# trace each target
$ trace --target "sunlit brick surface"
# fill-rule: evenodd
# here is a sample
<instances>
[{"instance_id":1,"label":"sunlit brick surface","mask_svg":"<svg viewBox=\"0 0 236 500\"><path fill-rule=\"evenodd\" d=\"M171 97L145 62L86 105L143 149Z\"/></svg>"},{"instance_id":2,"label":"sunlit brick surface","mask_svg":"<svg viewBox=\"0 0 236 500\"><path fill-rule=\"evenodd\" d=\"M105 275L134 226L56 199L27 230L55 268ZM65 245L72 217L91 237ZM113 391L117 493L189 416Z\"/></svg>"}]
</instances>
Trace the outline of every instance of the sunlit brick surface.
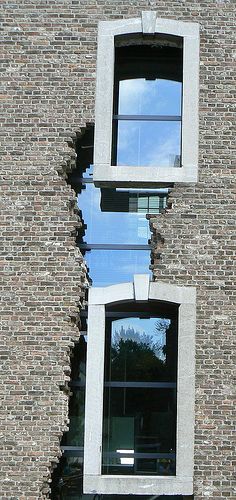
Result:
<instances>
[{"instance_id":1,"label":"sunlit brick surface","mask_svg":"<svg viewBox=\"0 0 236 500\"><path fill-rule=\"evenodd\" d=\"M65 182L66 172L73 168L75 160L73 145L76 136L86 124L94 120L97 21L101 20L140 16L142 10L157 10L157 16L201 23L200 110L200 148L199 181L197 185L175 186L169 198L171 206L164 214L151 218L154 247L154 277L174 284L197 286L196 410L194 498L216 500L233 498L233 403L232 399L233 345L233 271L235 209L233 167L233 147L235 136L233 117L233 47L235 2L228 0L131 0L21 0L9 1L3 3L5 42L3 49L2 98L4 115L1 140L3 153L1 172L1 234L2 240L1 275L2 328L1 343L2 372L0 381L2 398L1 413L1 430L3 445L1 453L1 499L24 500L48 498L51 472L60 455L60 439L66 428L68 416L68 396L66 385L69 379L69 356L73 341L79 334L77 317L84 294L85 273L82 258L75 244L74 229L81 223L74 209L75 194Z\"/></svg>"}]
</instances>

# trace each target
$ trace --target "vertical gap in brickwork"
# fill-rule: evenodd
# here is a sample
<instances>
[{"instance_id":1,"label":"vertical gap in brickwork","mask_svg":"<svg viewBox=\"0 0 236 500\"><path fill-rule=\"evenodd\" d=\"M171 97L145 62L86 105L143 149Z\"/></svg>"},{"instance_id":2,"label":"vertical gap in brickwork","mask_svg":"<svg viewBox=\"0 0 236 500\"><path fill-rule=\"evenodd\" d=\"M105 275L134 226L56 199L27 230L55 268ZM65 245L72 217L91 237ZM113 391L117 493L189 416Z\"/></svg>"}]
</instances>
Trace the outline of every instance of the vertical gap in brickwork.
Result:
<instances>
[{"instance_id":1,"label":"vertical gap in brickwork","mask_svg":"<svg viewBox=\"0 0 236 500\"><path fill-rule=\"evenodd\" d=\"M68 500L71 498L79 500L91 500L91 495L83 495L82 489L83 463L83 442L84 420L85 386L86 344L87 323L86 308L86 296L83 304L85 308L81 311L80 318L76 316L71 318L80 331L80 338L76 341L71 353L71 371L69 388L61 388L69 390L69 430L63 434L61 441L62 456L52 474L51 495L51 500ZM92 175L90 166L92 165L93 155L94 129L92 125L88 125L81 133L77 139L76 144L77 161L76 168L69 173L66 180L78 196L79 207L80 205L80 195L85 187L85 183L92 182ZM150 224L152 232L152 250L153 260L160 257L164 241L161 235L155 227L157 223L157 218L150 214L146 217L150 220ZM72 207L78 212L80 223L74 235L78 246L83 248L86 227L83 220L83 214L79 208ZM158 500L184 500L182 496L169 496L164 498L160 495ZM167 194L167 201L162 211L163 214L172 207ZM114 498L114 496L108 495L95 495L96 499L103 498L109 500ZM150 500L151 496L141 496L140 499ZM125 496L115 496L116 500L127 497ZM189 500L193 497L186 497L185 500ZM90 281L87 273L88 282Z\"/></svg>"},{"instance_id":2,"label":"vertical gap in brickwork","mask_svg":"<svg viewBox=\"0 0 236 500\"><path fill-rule=\"evenodd\" d=\"M71 370L69 388L69 430L63 433L60 445L62 450L62 455L52 474L51 491L51 500L68 499L70 495L79 500L82 496L83 439L84 419L85 373L86 359L86 342L87 322L86 315L87 293L83 298L84 309L82 310L79 318L75 315L71 320L80 329L80 338L76 341L74 346L71 351L70 362ZM66 180L78 197L83 188L81 180L87 170L92 163L93 153L94 129L93 125L89 125L83 129L77 138L75 146L77 155L76 168L67 174ZM75 207L71 207L78 213L81 223L74 234L77 246L82 241L85 231L82 212ZM77 458L74 469L69 470L67 459L71 454L69 448L73 446L78 449L74 452ZM87 278L89 282L89 277L87 272Z\"/></svg>"}]
</instances>

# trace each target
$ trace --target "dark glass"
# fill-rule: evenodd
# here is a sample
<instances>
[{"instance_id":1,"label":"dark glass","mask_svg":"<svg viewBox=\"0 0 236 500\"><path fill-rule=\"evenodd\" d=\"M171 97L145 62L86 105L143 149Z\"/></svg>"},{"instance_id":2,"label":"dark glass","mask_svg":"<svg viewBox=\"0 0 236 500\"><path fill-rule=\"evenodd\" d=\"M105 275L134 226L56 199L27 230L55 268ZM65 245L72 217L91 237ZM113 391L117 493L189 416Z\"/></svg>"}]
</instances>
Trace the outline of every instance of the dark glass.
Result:
<instances>
[{"instance_id":1,"label":"dark glass","mask_svg":"<svg viewBox=\"0 0 236 500\"><path fill-rule=\"evenodd\" d=\"M117 127L117 157L116 164L122 166L122 165L133 166L180 167L181 137L181 123L177 121L156 121L120 120Z\"/></svg>"},{"instance_id":2,"label":"dark glass","mask_svg":"<svg viewBox=\"0 0 236 500\"><path fill-rule=\"evenodd\" d=\"M150 264L150 250L103 250L90 250L85 253L85 260L89 269L89 276L91 279L93 286L105 286L118 283L133 281L133 275L141 273L150 274L149 268Z\"/></svg>"},{"instance_id":3,"label":"dark glass","mask_svg":"<svg viewBox=\"0 0 236 500\"><path fill-rule=\"evenodd\" d=\"M83 477L83 458L75 454L75 456L68 456L65 452L60 460L60 468L54 481L52 485L52 500L81 500L85 498L88 500L92 500L93 496L87 495L83 495L82 479Z\"/></svg>"},{"instance_id":4,"label":"dark glass","mask_svg":"<svg viewBox=\"0 0 236 500\"><path fill-rule=\"evenodd\" d=\"M175 475L176 413L177 348L177 327L176 314L170 317L140 317L138 314L118 319L107 317L106 322L106 337L105 360L104 393L103 448L103 474Z\"/></svg>"},{"instance_id":5,"label":"dark glass","mask_svg":"<svg viewBox=\"0 0 236 500\"><path fill-rule=\"evenodd\" d=\"M81 336L78 344L75 345L73 355L71 362L71 391L72 393L69 400L69 430L64 433L61 444L63 446L76 446L81 448L82 451L84 444L84 432L85 410L85 394L86 372L86 360L87 344L84 336ZM79 385L75 387L75 383Z\"/></svg>"},{"instance_id":6,"label":"dark glass","mask_svg":"<svg viewBox=\"0 0 236 500\"><path fill-rule=\"evenodd\" d=\"M60 469L53 478L51 500L97 500L101 499L112 500L153 500L153 496L139 495L111 495L83 494L83 487L82 468L80 460L78 456L72 452L65 452L60 461ZM170 496L159 496L157 500L182 500L182 496Z\"/></svg>"},{"instance_id":7,"label":"dark glass","mask_svg":"<svg viewBox=\"0 0 236 500\"><path fill-rule=\"evenodd\" d=\"M103 465L102 470L103 474L175 475L175 467L176 397L175 389L134 388L109 388L104 390L104 418L103 441Z\"/></svg>"},{"instance_id":8,"label":"dark glass","mask_svg":"<svg viewBox=\"0 0 236 500\"><path fill-rule=\"evenodd\" d=\"M82 448L84 445L84 432L85 410L85 387L76 389L73 389L73 392L70 398L69 407L69 414L70 418L69 427L69 431L65 433L63 437L62 446L78 446Z\"/></svg>"}]
</instances>

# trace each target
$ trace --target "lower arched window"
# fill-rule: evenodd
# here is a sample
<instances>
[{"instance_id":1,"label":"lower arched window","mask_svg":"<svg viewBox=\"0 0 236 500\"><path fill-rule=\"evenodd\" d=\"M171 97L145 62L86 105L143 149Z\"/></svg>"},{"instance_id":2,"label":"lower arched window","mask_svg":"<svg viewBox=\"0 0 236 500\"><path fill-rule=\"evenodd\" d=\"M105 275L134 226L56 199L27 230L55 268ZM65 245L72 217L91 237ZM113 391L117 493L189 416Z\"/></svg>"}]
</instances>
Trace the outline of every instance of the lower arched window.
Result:
<instances>
[{"instance_id":1,"label":"lower arched window","mask_svg":"<svg viewBox=\"0 0 236 500\"><path fill-rule=\"evenodd\" d=\"M136 275L133 282L102 288L91 288L90 293L88 315L88 340L85 433L84 489L85 493L121 494L177 494L192 495L193 456L194 392L194 343L195 321L195 290L191 287L180 287L163 283L149 283L149 275Z\"/></svg>"},{"instance_id":2,"label":"lower arched window","mask_svg":"<svg viewBox=\"0 0 236 500\"><path fill-rule=\"evenodd\" d=\"M103 439L102 446L102 474L141 475L175 475L176 469L176 412L178 321L178 308L174 305L167 307L166 304L152 301L138 305L134 302L106 308L105 358L104 363Z\"/></svg>"}]
</instances>

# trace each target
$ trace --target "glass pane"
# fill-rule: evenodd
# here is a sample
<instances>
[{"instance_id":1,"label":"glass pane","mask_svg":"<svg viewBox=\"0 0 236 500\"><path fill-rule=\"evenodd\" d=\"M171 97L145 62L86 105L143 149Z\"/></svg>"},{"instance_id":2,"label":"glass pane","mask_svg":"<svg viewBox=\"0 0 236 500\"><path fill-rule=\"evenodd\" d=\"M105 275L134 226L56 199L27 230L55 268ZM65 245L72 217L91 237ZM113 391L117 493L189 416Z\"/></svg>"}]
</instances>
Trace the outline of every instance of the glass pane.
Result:
<instances>
[{"instance_id":1,"label":"glass pane","mask_svg":"<svg viewBox=\"0 0 236 500\"><path fill-rule=\"evenodd\" d=\"M92 500L93 496L87 495L84 497L82 493L82 484L83 464L83 460L82 456L67 456L67 454L63 454L62 458L60 460L60 469L57 474L57 481L53 484L52 493L52 500L81 500L86 497L88 500Z\"/></svg>"},{"instance_id":2,"label":"glass pane","mask_svg":"<svg viewBox=\"0 0 236 500\"><path fill-rule=\"evenodd\" d=\"M85 388L79 388L74 390L69 402L69 416L70 420L69 427L69 431L64 434L63 439L62 446L78 446L82 448L84 444L84 426L85 404Z\"/></svg>"},{"instance_id":3,"label":"glass pane","mask_svg":"<svg viewBox=\"0 0 236 500\"><path fill-rule=\"evenodd\" d=\"M131 317L111 321L107 336L105 381L136 381L143 382L176 381L177 333L174 321L166 318L146 318Z\"/></svg>"},{"instance_id":4,"label":"glass pane","mask_svg":"<svg viewBox=\"0 0 236 500\"><path fill-rule=\"evenodd\" d=\"M182 82L160 79L152 80L148 80L144 78L133 79L121 80L119 83L119 105L118 112L119 114L138 115L166 115L181 116Z\"/></svg>"},{"instance_id":5,"label":"glass pane","mask_svg":"<svg viewBox=\"0 0 236 500\"><path fill-rule=\"evenodd\" d=\"M144 214L142 217L139 213L122 212L122 205L119 212L116 211L112 212L102 212L100 207L101 199L101 192L99 188L95 188L93 184L86 184L80 195L78 197L78 205L82 213L83 220L87 227L85 230L85 235L82 240L87 243L106 244L147 244L150 237L149 223Z\"/></svg>"},{"instance_id":6,"label":"glass pane","mask_svg":"<svg viewBox=\"0 0 236 500\"><path fill-rule=\"evenodd\" d=\"M181 123L172 121L157 122L137 121L131 121L127 120L118 122L117 151L117 165L138 166L174 167L180 167L181 136Z\"/></svg>"},{"instance_id":7,"label":"glass pane","mask_svg":"<svg viewBox=\"0 0 236 500\"><path fill-rule=\"evenodd\" d=\"M104 286L117 283L128 282L133 280L133 274L145 273L145 274L149 273L150 257L150 250L92 250L85 253L85 260L89 268L89 275L92 280L92 286Z\"/></svg>"},{"instance_id":8,"label":"glass pane","mask_svg":"<svg viewBox=\"0 0 236 500\"><path fill-rule=\"evenodd\" d=\"M103 465L102 472L106 474L175 475L176 396L174 390L167 389L131 388L125 388L105 388L104 397L103 454Z\"/></svg>"},{"instance_id":9,"label":"glass pane","mask_svg":"<svg viewBox=\"0 0 236 500\"><path fill-rule=\"evenodd\" d=\"M84 336L81 336L79 342L75 346L73 350L73 356L71 362L71 377L72 385L75 381L81 385L78 387L71 387L72 394L69 400L69 431L64 433L61 443L62 446L80 446L82 451L84 444L84 430L85 408L85 393L86 371L86 362L87 344Z\"/></svg>"}]
</instances>

